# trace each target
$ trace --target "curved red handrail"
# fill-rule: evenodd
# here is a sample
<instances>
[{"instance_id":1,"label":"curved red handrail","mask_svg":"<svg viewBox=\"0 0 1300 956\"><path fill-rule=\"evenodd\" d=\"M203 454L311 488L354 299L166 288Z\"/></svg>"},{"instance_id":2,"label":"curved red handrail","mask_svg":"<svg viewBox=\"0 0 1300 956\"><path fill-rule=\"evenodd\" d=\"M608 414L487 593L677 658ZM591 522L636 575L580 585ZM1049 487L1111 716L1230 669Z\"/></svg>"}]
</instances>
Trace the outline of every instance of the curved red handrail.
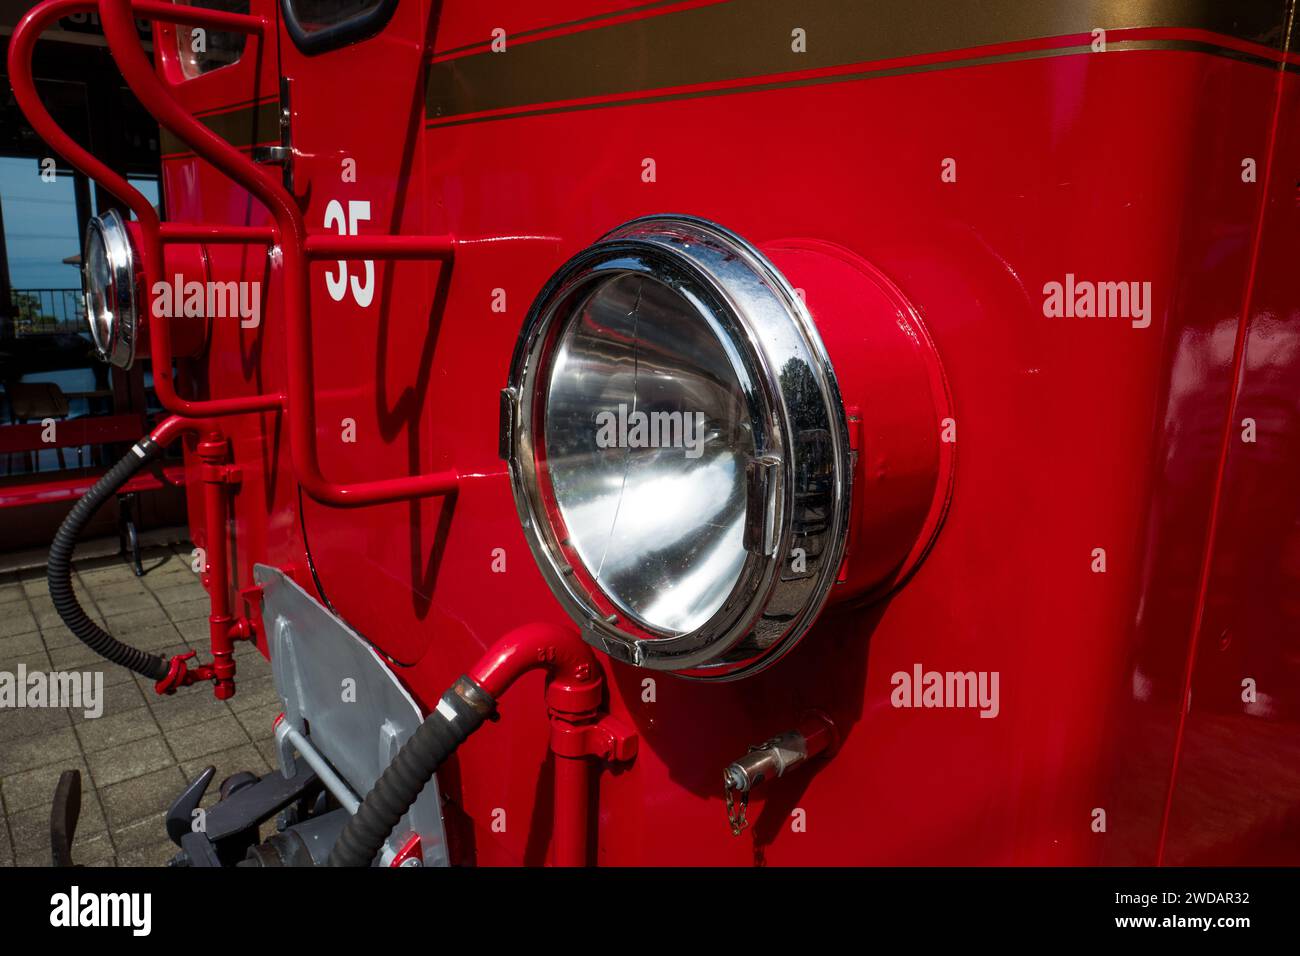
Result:
<instances>
[{"instance_id":1,"label":"curved red handrail","mask_svg":"<svg viewBox=\"0 0 1300 956\"><path fill-rule=\"evenodd\" d=\"M165 409L186 417L212 417L285 408L288 416L291 459L298 482L313 499L336 506L359 506L455 492L460 476L453 470L342 485L328 480L321 472L318 455L307 272L307 258L327 252L381 258L434 257L451 259L455 243L451 236L309 237L298 205L273 174L254 164L187 112L159 79L143 51L134 23L135 16L265 36L271 27L265 18L146 0L45 0L22 18L10 40L9 69L18 102L40 136L64 158L109 190L133 211L140 223L140 257L147 288L152 288L162 264L162 244L166 241L269 241L283 276L283 308L287 329L288 393L193 401L177 396L171 376L171 343L168 323L160 322L151 337L156 391ZM129 87L155 118L199 155L266 206L276 223L272 230L214 225L161 223L150 202L122 178L61 131L41 102L32 79L31 56L35 41L52 20L67 14L98 9L108 47Z\"/></svg>"},{"instance_id":2,"label":"curved red handrail","mask_svg":"<svg viewBox=\"0 0 1300 956\"><path fill-rule=\"evenodd\" d=\"M99 13L108 45L127 84L152 115L190 148L261 202L275 219L278 244L272 250L282 268L283 310L287 327L289 400L287 404L292 464L299 483L316 501L339 506L359 506L455 492L460 478L454 470L344 485L327 480L320 470L314 404L314 377L308 309L306 226L296 202L280 182L278 175L258 166L202 124L177 102L155 73L142 48L133 20L135 13L155 17L163 7L168 19L177 19L179 8L147 0L99 0ZM449 257L452 248L449 242L440 251Z\"/></svg>"},{"instance_id":3,"label":"curved red handrail","mask_svg":"<svg viewBox=\"0 0 1300 956\"><path fill-rule=\"evenodd\" d=\"M97 4L88 0L49 0L33 8L20 20L11 37L8 54L9 75L17 103L39 136L56 152L119 199L136 215L140 228L140 260L146 289L152 289L162 267L162 240L160 219L151 203L125 179L69 137L46 110L36 88L32 71L32 55L37 39L53 20L75 13L95 11ZM151 328L151 352L155 392L166 411L189 417L213 417L278 409L284 401L281 395L261 395L222 399L190 400L178 396L172 374L172 350L169 324L163 320ZM231 15L199 10L205 20L225 26ZM173 12L185 9L159 3L148 3L150 15Z\"/></svg>"}]
</instances>

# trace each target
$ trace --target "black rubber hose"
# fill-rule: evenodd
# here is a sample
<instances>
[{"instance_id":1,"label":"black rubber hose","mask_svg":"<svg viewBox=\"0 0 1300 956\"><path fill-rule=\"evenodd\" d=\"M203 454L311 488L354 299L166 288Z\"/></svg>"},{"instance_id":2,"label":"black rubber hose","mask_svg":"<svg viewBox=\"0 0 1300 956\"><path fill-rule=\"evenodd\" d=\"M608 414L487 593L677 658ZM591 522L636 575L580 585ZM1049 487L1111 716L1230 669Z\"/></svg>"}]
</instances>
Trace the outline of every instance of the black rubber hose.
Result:
<instances>
[{"instance_id":1,"label":"black rubber hose","mask_svg":"<svg viewBox=\"0 0 1300 956\"><path fill-rule=\"evenodd\" d=\"M469 677L463 675L442 697L439 704L401 748L344 828L330 853L328 864L337 867L365 867L370 865L395 827L439 768L476 729L495 712L495 701Z\"/></svg>"},{"instance_id":2,"label":"black rubber hose","mask_svg":"<svg viewBox=\"0 0 1300 956\"><path fill-rule=\"evenodd\" d=\"M52 601L62 620L75 636L102 657L155 681L168 676L168 662L156 655L149 654L125 644L113 637L92 621L78 602L71 580L73 550L82 531L103 504L110 498L133 476L160 457L164 448L147 436L139 442L84 495L77 502L56 533L47 561L47 584Z\"/></svg>"}]
</instances>

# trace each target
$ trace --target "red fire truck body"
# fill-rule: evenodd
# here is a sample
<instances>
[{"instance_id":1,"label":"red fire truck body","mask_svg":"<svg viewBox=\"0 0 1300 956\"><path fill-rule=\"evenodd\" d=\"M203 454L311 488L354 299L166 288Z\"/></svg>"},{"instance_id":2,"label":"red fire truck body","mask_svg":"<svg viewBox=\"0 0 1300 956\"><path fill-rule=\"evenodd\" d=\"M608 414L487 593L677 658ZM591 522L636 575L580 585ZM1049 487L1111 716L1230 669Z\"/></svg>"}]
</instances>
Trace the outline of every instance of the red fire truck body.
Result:
<instances>
[{"instance_id":1,"label":"red fire truck body","mask_svg":"<svg viewBox=\"0 0 1300 956\"><path fill-rule=\"evenodd\" d=\"M1300 541L1296 255L1300 137L1290 5L1279 3L984 4L715 2L365 3L374 19L331 45L297 22L319 5L248 0L261 32L209 21L222 36L249 33L236 61L199 73L185 55L192 24L138 1L133 15L155 20L155 86L296 205L306 230L305 337L286 318L285 222L151 102L127 61L123 73L161 123L166 221L250 229L246 238L165 231L158 277L258 283L260 321L209 318L205 341L176 356L176 393L189 402L273 395L264 409L211 416L184 428L192 540L222 560L205 575L240 654L272 652L255 565L274 568L366 640L425 713L505 635L538 623L576 633L580 625L539 563L501 438L514 424L501 399L551 276L611 232L641 217L688 216L723 225L782 271L815 322L840 383L853 472L843 488L846 556L816 621L780 659L728 681L628 662L593 640L601 742L578 755L588 773L572 775L544 697L545 673L528 673L437 774L450 863L688 865L1295 863L1299 857ZM724 771L756 747L816 720L823 750L747 793L724 792ZM422 475L453 475L451 491L361 504L323 489ZM127 2L103 0L106 36L121 61ZM953 703L950 674L964 675L994 698ZM670 509L708 493L702 482L673 486ZM409 250L361 243L374 237L411 237ZM734 835L731 817L746 798L747 829ZM578 832L577 861L555 845Z\"/></svg>"}]
</instances>

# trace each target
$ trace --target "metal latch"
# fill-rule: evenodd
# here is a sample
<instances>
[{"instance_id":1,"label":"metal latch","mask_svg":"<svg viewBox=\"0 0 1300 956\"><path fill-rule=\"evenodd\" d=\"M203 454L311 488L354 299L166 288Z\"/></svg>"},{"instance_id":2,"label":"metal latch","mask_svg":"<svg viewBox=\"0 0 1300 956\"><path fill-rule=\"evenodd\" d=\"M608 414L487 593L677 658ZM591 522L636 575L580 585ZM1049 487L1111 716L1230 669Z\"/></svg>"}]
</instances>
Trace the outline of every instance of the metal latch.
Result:
<instances>
[{"instance_id":1,"label":"metal latch","mask_svg":"<svg viewBox=\"0 0 1300 956\"><path fill-rule=\"evenodd\" d=\"M498 452L501 459L508 462L512 459L515 427L517 412L517 404L515 391L510 388L505 388L500 392L499 411L499 423Z\"/></svg>"},{"instance_id":2,"label":"metal latch","mask_svg":"<svg viewBox=\"0 0 1300 956\"><path fill-rule=\"evenodd\" d=\"M748 825L747 814L749 799L752 790L767 780L778 778L812 758L833 747L838 740L834 725L826 715L818 711L811 711L802 718L797 728L750 748L746 755L724 768L724 795L729 822L733 835L739 836Z\"/></svg>"},{"instance_id":3,"label":"metal latch","mask_svg":"<svg viewBox=\"0 0 1300 956\"><path fill-rule=\"evenodd\" d=\"M749 458L746 462L746 490L747 502L742 544L747 551L764 556L772 554L775 548L779 483L781 460L774 456L766 455L761 457Z\"/></svg>"},{"instance_id":4,"label":"metal latch","mask_svg":"<svg viewBox=\"0 0 1300 956\"><path fill-rule=\"evenodd\" d=\"M290 80L285 77L280 77L279 120L280 144L273 146L255 146L252 150L252 158L254 162L263 165L281 165L284 186L292 194L294 190L293 161L293 151L291 127Z\"/></svg>"},{"instance_id":5,"label":"metal latch","mask_svg":"<svg viewBox=\"0 0 1300 956\"><path fill-rule=\"evenodd\" d=\"M254 146L252 152L252 157L255 163L266 165L281 165L291 162L292 156L292 150L286 146Z\"/></svg>"}]
</instances>

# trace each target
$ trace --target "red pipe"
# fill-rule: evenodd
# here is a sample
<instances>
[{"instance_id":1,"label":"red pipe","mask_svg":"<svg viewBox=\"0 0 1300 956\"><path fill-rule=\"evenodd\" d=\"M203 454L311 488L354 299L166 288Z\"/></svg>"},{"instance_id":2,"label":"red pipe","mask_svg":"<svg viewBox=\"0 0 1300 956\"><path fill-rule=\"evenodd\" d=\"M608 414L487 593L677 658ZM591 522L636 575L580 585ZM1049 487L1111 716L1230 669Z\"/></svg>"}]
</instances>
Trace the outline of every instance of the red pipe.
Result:
<instances>
[{"instance_id":1,"label":"red pipe","mask_svg":"<svg viewBox=\"0 0 1300 956\"><path fill-rule=\"evenodd\" d=\"M205 581L210 599L209 633L215 696L223 701L235 695L234 634L249 633L246 620L232 618L230 604L230 566L227 541L229 518L229 486L238 479L238 472L228 462L228 440L220 432L212 432L199 442L196 451L201 463L200 472L204 487L206 534L206 559Z\"/></svg>"},{"instance_id":2,"label":"red pipe","mask_svg":"<svg viewBox=\"0 0 1300 956\"><path fill-rule=\"evenodd\" d=\"M197 431L208 426L206 421L179 415L171 415L163 420L151 431L149 436L152 441L161 446L168 446L182 434L188 431Z\"/></svg>"},{"instance_id":3,"label":"red pipe","mask_svg":"<svg viewBox=\"0 0 1300 956\"><path fill-rule=\"evenodd\" d=\"M157 77L140 44L133 17L136 12L151 14L159 4L138 2L133 12L131 0L99 0L99 10L106 40L126 82L151 115L195 152L264 204L276 221L283 278L283 305L287 328L289 400L288 404L291 456L297 479L311 497L324 503L339 506L359 506L455 492L460 478L454 470L351 484L340 484L327 480L320 470L314 404L315 391L308 303L306 246L309 239L300 209L275 175L254 164L180 106Z\"/></svg>"},{"instance_id":4,"label":"red pipe","mask_svg":"<svg viewBox=\"0 0 1300 956\"><path fill-rule=\"evenodd\" d=\"M581 867L589 864L588 834L589 826L591 758L585 756L569 757L554 755L554 802L552 848L552 864L557 867Z\"/></svg>"},{"instance_id":5,"label":"red pipe","mask_svg":"<svg viewBox=\"0 0 1300 956\"><path fill-rule=\"evenodd\" d=\"M157 445L167 446L187 432L204 434L195 450L199 459L199 478L203 481L204 549L205 558L204 583L208 590L208 640L212 650L212 664L191 668L184 661L193 654L172 658L173 673L159 683L159 693L171 693L175 688L205 680L213 680L212 692L220 701L235 696L234 641L252 639L252 625L242 614L235 618L230 609L230 555L226 545L226 535L230 522L229 486L239 480L239 470L230 464L230 441L208 421L171 414L148 433Z\"/></svg>"},{"instance_id":6,"label":"red pipe","mask_svg":"<svg viewBox=\"0 0 1300 956\"><path fill-rule=\"evenodd\" d=\"M238 481L238 469L229 463L229 441L210 421L173 415L163 420L150 433L150 440L165 448L187 431L204 435L196 447L204 496L205 514L205 556L204 583L210 598L209 633L213 664L190 668L186 662L193 653L172 658L172 672L155 688L163 694L199 681L213 680L215 697L223 700L235 696L234 641L254 637L253 624L244 616L233 616L230 599L230 562L227 541L229 518L229 487Z\"/></svg>"},{"instance_id":7,"label":"red pipe","mask_svg":"<svg viewBox=\"0 0 1300 956\"><path fill-rule=\"evenodd\" d=\"M213 663L190 670L182 662L176 684L169 679L162 682L161 693L200 680L214 680L214 695L219 699L228 699L235 694L233 641L254 638L253 625L243 615L233 617L230 602L230 564L227 540L229 517L228 487L238 481L238 469L229 463L229 440L209 421L172 415L160 422L150 433L150 439L161 446L169 445L186 432L204 435L196 447L204 489L205 519L205 558L204 583L210 598L209 632Z\"/></svg>"},{"instance_id":8,"label":"red pipe","mask_svg":"<svg viewBox=\"0 0 1300 956\"><path fill-rule=\"evenodd\" d=\"M546 699L550 724L550 746L554 763L554 801L552 835L552 863L556 866L586 866L590 861L588 839L591 804L590 782L595 758L626 761L635 755L636 736L608 715L602 715L603 676L590 647L571 630L546 624L529 624L512 631L496 642L470 671L468 676L497 701L521 675L538 668L547 671Z\"/></svg>"},{"instance_id":9,"label":"red pipe","mask_svg":"<svg viewBox=\"0 0 1300 956\"><path fill-rule=\"evenodd\" d=\"M201 26L220 31L264 35L269 28L269 20L258 15L240 14L157 0L136 0L132 5L135 13L141 17L171 23Z\"/></svg>"},{"instance_id":10,"label":"red pipe","mask_svg":"<svg viewBox=\"0 0 1300 956\"><path fill-rule=\"evenodd\" d=\"M230 243L250 243L273 244L275 236L274 230L267 226L243 226L219 224L195 224L163 222L160 227L163 240L181 242Z\"/></svg>"},{"instance_id":11,"label":"red pipe","mask_svg":"<svg viewBox=\"0 0 1300 956\"><path fill-rule=\"evenodd\" d=\"M547 673L547 695L549 704L552 684L572 690L595 683L597 690L593 701L588 694L573 702L585 706L565 707L574 710L589 710L599 703L599 686L603 678L591 649L573 630L549 624L535 623L522 626L506 634L493 645L470 671L469 676L495 700L499 700L518 678L531 670L544 669Z\"/></svg>"}]
</instances>

